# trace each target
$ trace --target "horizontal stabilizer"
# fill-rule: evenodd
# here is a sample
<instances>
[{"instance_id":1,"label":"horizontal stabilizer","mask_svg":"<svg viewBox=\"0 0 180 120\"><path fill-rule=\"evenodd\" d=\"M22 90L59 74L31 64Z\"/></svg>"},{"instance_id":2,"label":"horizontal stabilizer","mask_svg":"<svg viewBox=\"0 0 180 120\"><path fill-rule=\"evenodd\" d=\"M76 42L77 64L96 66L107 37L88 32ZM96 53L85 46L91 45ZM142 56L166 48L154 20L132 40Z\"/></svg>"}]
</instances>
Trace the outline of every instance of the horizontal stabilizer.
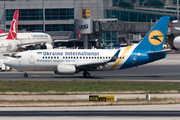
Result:
<instances>
[{"instance_id":1,"label":"horizontal stabilizer","mask_svg":"<svg viewBox=\"0 0 180 120\"><path fill-rule=\"evenodd\" d=\"M173 52L175 50L168 49L164 49L160 51L151 52L147 53L150 55L155 54L159 54L164 53Z\"/></svg>"}]
</instances>

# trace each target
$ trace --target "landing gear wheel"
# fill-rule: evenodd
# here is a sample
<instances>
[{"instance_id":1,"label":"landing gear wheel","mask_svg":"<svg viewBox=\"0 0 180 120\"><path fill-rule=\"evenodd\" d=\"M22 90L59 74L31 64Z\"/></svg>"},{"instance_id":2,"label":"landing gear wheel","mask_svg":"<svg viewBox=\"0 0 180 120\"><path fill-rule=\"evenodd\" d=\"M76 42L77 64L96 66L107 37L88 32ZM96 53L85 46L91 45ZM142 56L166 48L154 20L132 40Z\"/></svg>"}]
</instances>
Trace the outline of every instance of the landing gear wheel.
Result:
<instances>
[{"instance_id":1,"label":"landing gear wheel","mask_svg":"<svg viewBox=\"0 0 180 120\"><path fill-rule=\"evenodd\" d=\"M28 77L28 74L24 74L23 77L26 78Z\"/></svg>"},{"instance_id":2,"label":"landing gear wheel","mask_svg":"<svg viewBox=\"0 0 180 120\"><path fill-rule=\"evenodd\" d=\"M83 77L88 78L92 75L89 74L91 73L85 72L83 73Z\"/></svg>"}]
</instances>

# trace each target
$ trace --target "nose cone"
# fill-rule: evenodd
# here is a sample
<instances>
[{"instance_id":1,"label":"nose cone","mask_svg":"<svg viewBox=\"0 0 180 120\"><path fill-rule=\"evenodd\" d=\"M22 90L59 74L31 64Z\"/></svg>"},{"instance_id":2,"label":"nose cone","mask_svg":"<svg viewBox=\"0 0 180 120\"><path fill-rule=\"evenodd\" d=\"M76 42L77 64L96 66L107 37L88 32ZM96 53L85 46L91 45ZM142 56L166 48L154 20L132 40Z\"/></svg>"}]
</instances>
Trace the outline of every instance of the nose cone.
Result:
<instances>
[{"instance_id":1,"label":"nose cone","mask_svg":"<svg viewBox=\"0 0 180 120\"><path fill-rule=\"evenodd\" d=\"M4 61L4 63L7 67L8 66L12 67L13 64L11 63L13 63L11 59L8 59Z\"/></svg>"}]
</instances>

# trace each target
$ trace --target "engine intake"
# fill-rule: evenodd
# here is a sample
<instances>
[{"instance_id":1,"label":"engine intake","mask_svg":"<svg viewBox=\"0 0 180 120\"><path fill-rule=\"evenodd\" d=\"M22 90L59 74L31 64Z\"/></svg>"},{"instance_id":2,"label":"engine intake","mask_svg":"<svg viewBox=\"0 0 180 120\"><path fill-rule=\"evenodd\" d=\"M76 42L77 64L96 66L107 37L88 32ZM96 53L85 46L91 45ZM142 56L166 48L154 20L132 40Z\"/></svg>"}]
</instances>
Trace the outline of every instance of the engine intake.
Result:
<instances>
[{"instance_id":1,"label":"engine intake","mask_svg":"<svg viewBox=\"0 0 180 120\"><path fill-rule=\"evenodd\" d=\"M71 75L75 74L76 70L75 66L73 65L63 65L59 64L57 67L57 70L53 72L57 73L55 74L64 75Z\"/></svg>"}]
</instances>

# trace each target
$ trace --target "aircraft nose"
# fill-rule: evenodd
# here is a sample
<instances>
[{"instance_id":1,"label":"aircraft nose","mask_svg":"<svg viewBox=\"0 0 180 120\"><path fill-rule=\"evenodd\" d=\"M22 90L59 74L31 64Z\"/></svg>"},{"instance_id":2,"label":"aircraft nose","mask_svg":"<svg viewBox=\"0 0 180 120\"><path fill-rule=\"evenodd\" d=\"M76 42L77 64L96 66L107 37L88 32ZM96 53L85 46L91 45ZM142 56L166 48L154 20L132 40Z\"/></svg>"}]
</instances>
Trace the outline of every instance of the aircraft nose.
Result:
<instances>
[{"instance_id":1,"label":"aircraft nose","mask_svg":"<svg viewBox=\"0 0 180 120\"><path fill-rule=\"evenodd\" d=\"M11 59L8 59L4 61L4 64L7 66L11 66L12 64L12 63Z\"/></svg>"}]
</instances>

